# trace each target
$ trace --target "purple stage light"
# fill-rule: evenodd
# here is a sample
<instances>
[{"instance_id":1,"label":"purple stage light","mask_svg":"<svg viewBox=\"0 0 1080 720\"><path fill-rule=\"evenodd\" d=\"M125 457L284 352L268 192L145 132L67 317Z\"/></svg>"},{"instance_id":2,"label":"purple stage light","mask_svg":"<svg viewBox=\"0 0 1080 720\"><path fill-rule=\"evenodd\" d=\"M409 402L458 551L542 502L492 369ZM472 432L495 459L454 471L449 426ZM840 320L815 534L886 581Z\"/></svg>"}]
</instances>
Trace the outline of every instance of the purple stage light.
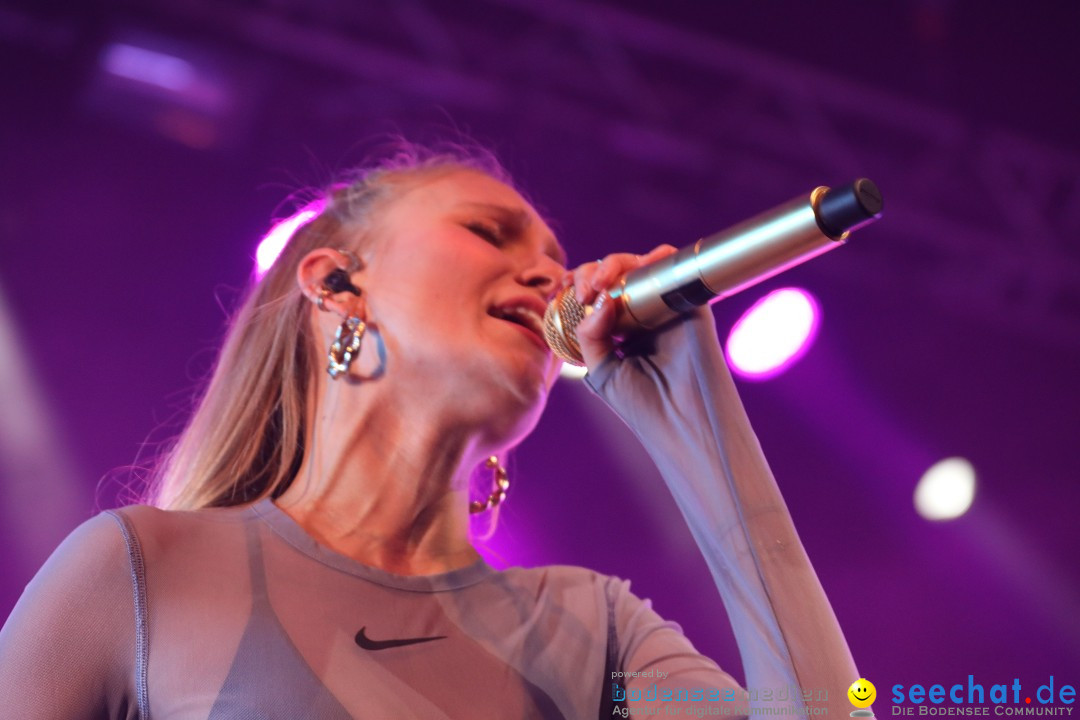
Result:
<instances>
[{"instance_id":1,"label":"purple stage light","mask_svg":"<svg viewBox=\"0 0 1080 720\"><path fill-rule=\"evenodd\" d=\"M91 74L84 101L93 112L123 124L145 130L196 149L213 149L244 142L249 136L246 132L260 84L257 75L231 54L198 42L131 28L119 28L103 43L96 72Z\"/></svg>"},{"instance_id":2,"label":"purple stage light","mask_svg":"<svg viewBox=\"0 0 1080 720\"><path fill-rule=\"evenodd\" d=\"M197 81L198 75L194 66L184 59L150 49L138 47L124 43L115 43L107 47L103 59L103 64L106 71L116 76L151 85L175 92L184 92Z\"/></svg>"},{"instance_id":3,"label":"purple stage light","mask_svg":"<svg viewBox=\"0 0 1080 720\"><path fill-rule=\"evenodd\" d=\"M171 52L124 42L113 42L104 47L100 65L117 89L122 87L129 93L142 94L162 102L215 116L224 116L231 112L235 103L230 81L213 60L203 57L194 47L188 50L189 57L182 57L179 52ZM143 40L148 45L153 44L153 39L148 37Z\"/></svg>"},{"instance_id":4,"label":"purple stage light","mask_svg":"<svg viewBox=\"0 0 1080 720\"><path fill-rule=\"evenodd\" d=\"M323 209L325 202L320 200L310 203L292 215L274 224L264 237L260 241L256 251L256 274L259 278L270 268L289 240L299 228L317 216Z\"/></svg>"},{"instance_id":5,"label":"purple stage light","mask_svg":"<svg viewBox=\"0 0 1080 720\"><path fill-rule=\"evenodd\" d=\"M773 291L755 303L735 324L726 342L726 356L733 370L741 377L753 380L769 379L783 373L805 354L816 336L820 320L819 306L811 294L803 289L790 287Z\"/></svg>"}]
</instances>

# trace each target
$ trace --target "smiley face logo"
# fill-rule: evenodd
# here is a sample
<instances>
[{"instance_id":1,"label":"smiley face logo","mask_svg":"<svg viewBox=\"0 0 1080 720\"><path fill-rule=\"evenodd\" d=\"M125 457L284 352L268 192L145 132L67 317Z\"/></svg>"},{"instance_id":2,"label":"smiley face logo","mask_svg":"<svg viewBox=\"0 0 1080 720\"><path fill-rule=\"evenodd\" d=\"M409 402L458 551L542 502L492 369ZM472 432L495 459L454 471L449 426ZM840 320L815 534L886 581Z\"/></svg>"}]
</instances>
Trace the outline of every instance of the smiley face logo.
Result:
<instances>
[{"instance_id":1,"label":"smiley face logo","mask_svg":"<svg viewBox=\"0 0 1080 720\"><path fill-rule=\"evenodd\" d=\"M851 684L848 690L848 697L853 706L857 708L867 708L873 703L876 697L876 689L874 685L863 677Z\"/></svg>"}]
</instances>

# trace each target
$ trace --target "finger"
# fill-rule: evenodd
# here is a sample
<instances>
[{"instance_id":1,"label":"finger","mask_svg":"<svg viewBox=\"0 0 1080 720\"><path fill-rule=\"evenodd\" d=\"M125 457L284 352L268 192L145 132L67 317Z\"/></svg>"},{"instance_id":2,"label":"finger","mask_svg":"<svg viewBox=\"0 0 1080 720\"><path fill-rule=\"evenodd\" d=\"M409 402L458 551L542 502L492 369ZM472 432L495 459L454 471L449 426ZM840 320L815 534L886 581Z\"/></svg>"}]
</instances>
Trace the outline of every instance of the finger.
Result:
<instances>
[{"instance_id":1,"label":"finger","mask_svg":"<svg viewBox=\"0 0 1080 720\"><path fill-rule=\"evenodd\" d=\"M572 283L575 289L575 296L579 303L584 305L591 304L595 299L595 293L592 288L592 278L600 267L602 261L598 261L583 264L572 271Z\"/></svg>"},{"instance_id":2,"label":"finger","mask_svg":"<svg viewBox=\"0 0 1080 720\"><path fill-rule=\"evenodd\" d=\"M605 289L613 285L616 280L628 271L640 266L639 256L627 253L617 253L606 256L596 272L592 277L591 282L593 289L597 291Z\"/></svg>"},{"instance_id":3,"label":"finger","mask_svg":"<svg viewBox=\"0 0 1080 720\"><path fill-rule=\"evenodd\" d=\"M573 284L575 288L575 296L580 304L589 305L596 301L600 291L609 288L615 284L618 279L630 271L677 252L673 246L665 244L658 246L643 256L629 253L613 253L596 262L586 263L569 273L569 280L564 278L564 285Z\"/></svg>"},{"instance_id":4,"label":"finger","mask_svg":"<svg viewBox=\"0 0 1080 720\"><path fill-rule=\"evenodd\" d=\"M605 257L601 266L592 278L593 289L599 290L608 288L615 284L620 277L633 270L656 261L677 252L677 248L667 244L658 246L644 255L638 255L627 253L617 253Z\"/></svg>"},{"instance_id":5,"label":"finger","mask_svg":"<svg viewBox=\"0 0 1080 720\"><path fill-rule=\"evenodd\" d=\"M576 327L576 335L584 362L589 369L593 369L611 353L615 345L612 335L617 317L615 303L605 291L597 294L596 300L592 304L592 312Z\"/></svg>"},{"instance_id":6,"label":"finger","mask_svg":"<svg viewBox=\"0 0 1080 720\"><path fill-rule=\"evenodd\" d=\"M579 296L584 296L592 306L592 312L577 326L576 335L587 367L594 367L609 355L616 345L613 335L618 315L616 303L606 291L628 272L677 253L676 247L664 244L643 255L635 255L627 253L618 253L606 256L600 264L583 275L591 278L592 285L589 293L581 293L579 288Z\"/></svg>"},{"instance_id":7,"label":"finger","mask_svg":"<svg viewBox=\"0 0 1080 720\"><path fill-rule=\"evenodd\" d=\"M678 252L677 248L669 244L661 244L641 257L643 265L652 263Z\"/></svg>"},{"instance_id":8,"label":"finger","mask_svg":"<svg viewBox=\"0 0 1080 720\"><path fill-rule=\"evenodd\" d=\"M566 269L563 273L560 282L560 287L564 288L568 287L573 284L574 278L574 274L572 269Z\"/></svg>"}]
</instances>

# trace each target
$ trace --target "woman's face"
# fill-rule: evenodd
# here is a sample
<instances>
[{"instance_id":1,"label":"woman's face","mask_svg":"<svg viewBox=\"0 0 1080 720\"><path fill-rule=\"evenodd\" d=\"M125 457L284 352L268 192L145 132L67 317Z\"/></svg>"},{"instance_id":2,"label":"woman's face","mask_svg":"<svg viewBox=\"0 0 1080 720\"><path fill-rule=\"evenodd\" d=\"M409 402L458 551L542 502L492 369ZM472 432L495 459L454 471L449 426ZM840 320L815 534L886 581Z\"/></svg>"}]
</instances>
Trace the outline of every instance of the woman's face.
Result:
<instances>
[{"instance_id":1,"label":"woman's face","mask_svg":"<svg viewBox=\"0 0 1080 720\"><path fill-rule=\"evenodd\" d=\"M565 256L548 225L515 190L480 172L448 169L409 180L380 213L375 221L373 245L363 277L369 323L379 332L386 349L385 377L396 382L395 397L400 392L432 409L460 413L462 422L479 424L493 432L493 442L514 442L534 426L560 365L543 340L541 320L545 307L565 275Z\"/></svg>"}]
</instances>

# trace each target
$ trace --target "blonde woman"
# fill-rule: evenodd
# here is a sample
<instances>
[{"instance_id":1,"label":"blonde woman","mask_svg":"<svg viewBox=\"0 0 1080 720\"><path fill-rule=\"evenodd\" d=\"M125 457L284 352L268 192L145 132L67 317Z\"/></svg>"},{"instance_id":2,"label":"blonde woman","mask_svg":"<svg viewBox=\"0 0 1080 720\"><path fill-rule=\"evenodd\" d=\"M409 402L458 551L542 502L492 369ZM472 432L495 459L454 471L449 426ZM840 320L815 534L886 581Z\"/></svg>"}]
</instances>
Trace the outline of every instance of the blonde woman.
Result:
<instances>
[{"instance_id":1,"label":"blonde woman","mask_svg":"<svg viewBox=\"0 0 1080 720\"><path fill-rule=\"evenodd\" d=\"M563 251L544 220L489 158L412 150L329 192L322 213L298 231L268 273L254 285L235 317L211 380L190 423L162 466L151 503L102 513L74 531L35 577L0 633L0 707L5 717L30 718L590 718L641 713L713 714L847 712L844 690L858 677L835 618L806 557L723 364L710 314L703 309L658 332L647 349L618 348L611 336L614 314L604 292L625 271L672 251L664 246L643 257L618 253L568 272ZM621 580L572 566L494 570L469 542L469 514L495 511L509 481L495 460L533 430L559 367L542 338L540 316L555 291L569 283L596 311L578 331L591 388L635 430L659 466L713 571L742 655L749 694ZM476 467L484 467L485 486L469 488Z\"/></svg>"}]
</instances>

